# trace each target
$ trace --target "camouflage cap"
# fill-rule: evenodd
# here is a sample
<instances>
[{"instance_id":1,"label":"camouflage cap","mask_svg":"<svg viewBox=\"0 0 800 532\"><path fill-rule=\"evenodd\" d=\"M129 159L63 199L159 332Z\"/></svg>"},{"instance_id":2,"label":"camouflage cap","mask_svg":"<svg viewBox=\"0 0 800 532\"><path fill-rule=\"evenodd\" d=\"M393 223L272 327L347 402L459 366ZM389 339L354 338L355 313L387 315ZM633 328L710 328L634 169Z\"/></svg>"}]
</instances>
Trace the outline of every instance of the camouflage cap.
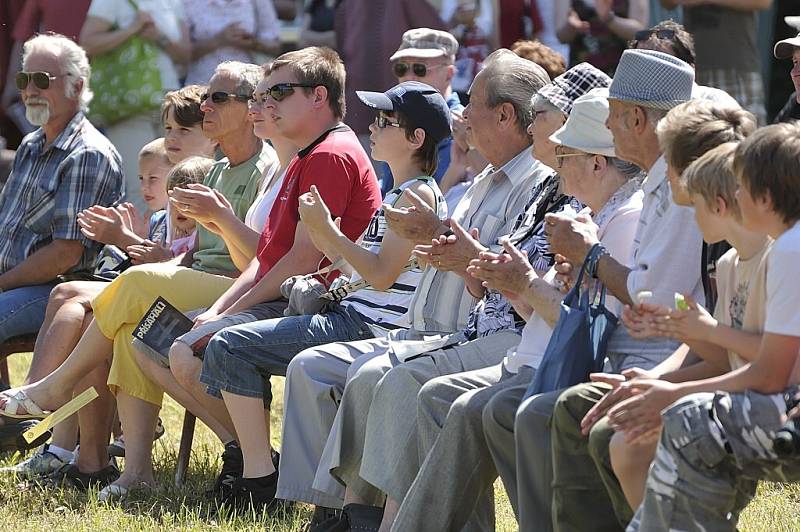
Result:
<instances>
[{"instance_id":1,"label":"camouflage cap","mask_svg":"<svg viewBox=\"0 0 800 532\"><path fill-rule=\"evenodd\" d=\"M403 35L401 44L397 51L390 57L390 61L394 61L401 58L408 57L429 58L442 57L446 56L453 59L458 49L458 43L454 36L447 32L428 28L416 28L406 31Z\"/></svg>"}]
</instances>

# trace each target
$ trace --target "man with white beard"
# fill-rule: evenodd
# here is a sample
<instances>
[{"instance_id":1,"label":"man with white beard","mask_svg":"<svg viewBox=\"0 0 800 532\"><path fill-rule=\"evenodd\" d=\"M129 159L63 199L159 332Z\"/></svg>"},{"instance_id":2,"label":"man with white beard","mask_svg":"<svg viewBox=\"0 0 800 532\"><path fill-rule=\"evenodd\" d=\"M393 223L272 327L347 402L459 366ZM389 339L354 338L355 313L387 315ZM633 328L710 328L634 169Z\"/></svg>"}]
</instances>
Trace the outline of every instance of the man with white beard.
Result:
<instances>
[{"instance_id":1,"label":"man with white beard","mask_svg":"<svg viewBox=\"0 0 800 532\"><path fill-rule=\"evenodd\" d=\"M82 235L76 222L76 214L93 205L110 206L120 199L123 191L123 177L119 155L111 143L91 125L84 115L92 95L89 86L90 68L85 51L73 41L61 35L50 34L33 37L24 44L22 70L16 77L27 119L40 128L25 137L16 153L11 173L0 195L0 343L16 336L37 332L43 321L50 291L58 275L70 272L90 270L100 246Z\"/></svg>"}]
</instances>

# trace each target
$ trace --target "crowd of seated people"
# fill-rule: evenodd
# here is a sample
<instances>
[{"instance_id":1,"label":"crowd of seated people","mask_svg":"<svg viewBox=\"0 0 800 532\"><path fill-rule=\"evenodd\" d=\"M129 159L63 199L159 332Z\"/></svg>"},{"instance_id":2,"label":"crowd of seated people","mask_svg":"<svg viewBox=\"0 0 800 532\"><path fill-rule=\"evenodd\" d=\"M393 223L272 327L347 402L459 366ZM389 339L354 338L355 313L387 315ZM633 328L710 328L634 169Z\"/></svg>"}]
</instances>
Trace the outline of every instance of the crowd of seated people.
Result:
<instances>
[{"instance_id":1,"label":"crowd of seated people","mask_svg":"<svg viewBox=\"0 0 800 532\"><path fill-rule=\"evenodd\" d=\"M419 27L407 32L391 61L398 83L386 91L355 91L361 111L373 113L367 152L347 122L345 66L332 48L309 47L285 53L265 65L223 60L203 86L193 84L165 94L161 111L162 136L137 147L140 198L146 213L123 201L124 167L116 148L85 117L92 95L87 54L74 40L53 33L28 39L16 82L34 132L25 137L0 197L0 342L37 333L31 366L22 385L0 393L0 439L11 440L91 386L98 398L55 427L49 442L5 471L50 486L97 491L97 499L110 504L155 488L152 441L164 432L158 417L165 392L203 422L219 440L223 467L208 488L212 507L271 513L293 502L315 505L310 530L432 531L495 528L494 482L502 480L520 530L733 530L760 480L800 481L800 462L778 440L800 413L800 320L792 305L800 296L791 272L800 254L800 125L791 122L757 128L757 118L722 90L695 84L693 36L672 20L636 34L611 77L588 63L543 66L503 48L489 54L471 84L466 108L450 88L457 43L447 32ZM168 336L162 353L143 348L133 334L159 297L189 318L192 326ZM280 450L271 446L272 376L285 377ZM778 42L775 57L800 57L800 38ZM111 456L125 455L122 471Z\"/></svg>"}]
</instances>

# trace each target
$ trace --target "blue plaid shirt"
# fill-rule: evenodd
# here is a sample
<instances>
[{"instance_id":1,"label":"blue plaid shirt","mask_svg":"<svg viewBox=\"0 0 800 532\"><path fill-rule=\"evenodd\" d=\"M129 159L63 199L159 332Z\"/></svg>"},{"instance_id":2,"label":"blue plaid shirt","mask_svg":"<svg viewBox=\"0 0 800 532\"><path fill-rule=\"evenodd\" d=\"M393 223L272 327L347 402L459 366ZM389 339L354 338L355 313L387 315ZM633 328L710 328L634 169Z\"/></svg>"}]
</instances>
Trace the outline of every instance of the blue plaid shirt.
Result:
<instances>
[{"instance_id":1,"label":"blue plaid shirt","mask_svg":"<svg viewBox=\"0 0 800 532\"><path fill-rule=\"evenodd\" d=\"M83 237L75 218L79 212L93 205L111 206L121 198L124 190L124 178L119 154L114 147L84 116L83 112L78 112L50 146L46 148L44 131L40 128L25 137L16 153L12 171L0 195L0 272L5 272L26 260L29 256L55 239L78 240L85 246L81 262L70 271L91 269L95 257L102 245Z\"/></svg>"}]
</instances>

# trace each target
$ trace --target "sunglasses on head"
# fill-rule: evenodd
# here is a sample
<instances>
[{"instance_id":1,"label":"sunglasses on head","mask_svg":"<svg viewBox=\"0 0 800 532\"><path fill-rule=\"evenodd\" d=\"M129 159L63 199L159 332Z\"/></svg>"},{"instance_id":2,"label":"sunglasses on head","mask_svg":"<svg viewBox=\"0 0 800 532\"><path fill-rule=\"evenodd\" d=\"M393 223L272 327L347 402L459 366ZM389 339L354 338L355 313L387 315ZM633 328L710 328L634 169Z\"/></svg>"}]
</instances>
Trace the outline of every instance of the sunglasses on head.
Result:
<instances>
[{"instance_id":1,"label":"sunglasses on head","mask_svg":"<svg viewBox=\"0 0 800 532\"><path fill-rule=\"evenodd\" d=\"M204 102L210 98L213 103L217 104L221 104L227 102L232 99L237 101L246 102L251 98L247 95L233 94L221 91L217 91L210 94L206 93L201 95L201 102Z\"/></svg>"},{"instance_id":2,"label":"sunglasses on head","mask_svg":"<svg viewBox=\"0 0 800 532\"><path fill-rule=\"evenodd\" d=\"M410 68L414 75L421 78L426 76L428 71L445 66L441 65L428 66L423 63L413 63L397 62L393 64L393 70L396 77L400 78L406 76Z\"/></svg>"},{"instance_id":3,"label":"sunglasses on head","mask_svg":"<svg viewBox=\"0 0 800 532\"><path fill-rule=\"evenodd\" d=\"M50 82L60 77L65 77L70 75L69 73L59 76L53 75L45 71L29 72L20 71L16 74L15 81L16 86L19 90L23 90L27 88L31 81L39 90L47 90L50 86Z\"/></svg>"},{"instance_id":4,"label":"sunglasses on head","mask_svg":"<svg viewBox=\"0 0 800 532\"><path fill-rule=\"evenodd\" d=\"M649 39L653 35L662 40L670 40L674 39L676 32L670 29L663 29L659 30L647 29L635 33L634 38L635 41L644 41Z\"/></svg>"}]
</instances>

